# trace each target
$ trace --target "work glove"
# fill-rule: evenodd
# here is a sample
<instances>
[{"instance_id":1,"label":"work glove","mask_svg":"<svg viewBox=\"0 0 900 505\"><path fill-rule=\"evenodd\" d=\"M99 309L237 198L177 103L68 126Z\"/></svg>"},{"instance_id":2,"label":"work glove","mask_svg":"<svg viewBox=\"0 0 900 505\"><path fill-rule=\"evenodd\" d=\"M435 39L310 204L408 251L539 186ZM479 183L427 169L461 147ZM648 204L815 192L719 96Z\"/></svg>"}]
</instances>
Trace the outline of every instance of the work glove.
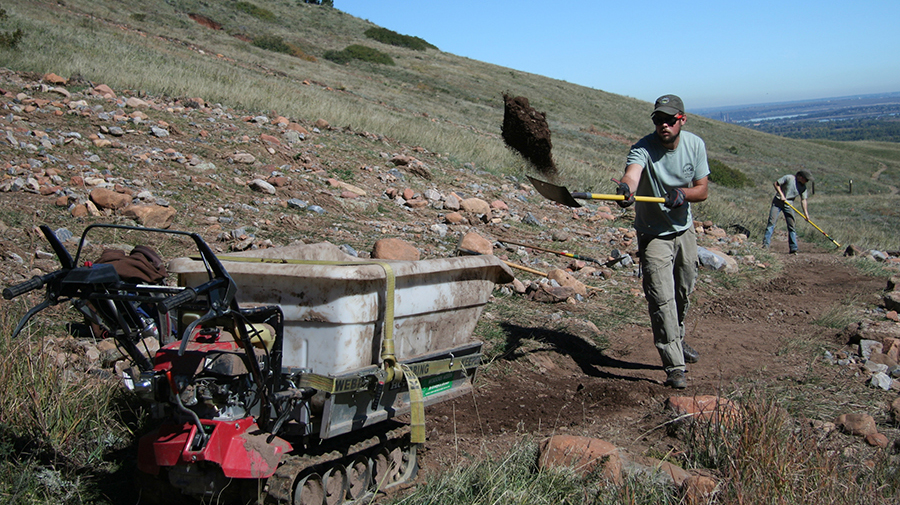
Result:
<instances>
[{"instance_id":1,"label":"work glove","mask_svg":"<svg viewBox=\"0 0 900 505\"><path fill-rule=\"evenodd\" d=\"M630 206L635 203L634 193L630 189L627 183L621 182L615 179L612 179L613 182L617 183L617 187L616 194L624 196L626 198L616 203L622 208L626 208Z\"/></svg>"},{"instance_id":2,"label":"work glove","mask_svg":"<svg viewBox=\"0 0 900 505\"><path fill-rule=\"evenodd\" d=\"M685 201L686 201L684 191L680 188L671 188L667 193L665 199L664 206L670 209L678 207L684 205Z\"/></svg>"}]
</instances>

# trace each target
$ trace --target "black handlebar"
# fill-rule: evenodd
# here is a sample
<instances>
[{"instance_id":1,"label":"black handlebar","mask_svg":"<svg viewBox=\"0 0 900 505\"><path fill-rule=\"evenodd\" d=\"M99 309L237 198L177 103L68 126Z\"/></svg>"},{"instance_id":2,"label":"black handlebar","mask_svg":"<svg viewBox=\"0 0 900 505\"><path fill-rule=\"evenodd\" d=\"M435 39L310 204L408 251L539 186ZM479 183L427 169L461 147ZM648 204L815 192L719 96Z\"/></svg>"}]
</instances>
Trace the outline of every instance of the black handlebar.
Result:
<instances>
[{"instance_id":1,"label":"black handlebar","mask_svg":"<svg viewBox=\"0 0 900 505\"><path fill-rule=\"evenodd\" d=\"M65 270L58 270L42 276L34 276L29 280L19 284L8 287L3 289L2 294L4 299L9 300L31 291L38 289L65 273Z\"/></svg>"},{"instance_id":2,"label":"black handlebar","mask_svg":"<svg viewBox=\"0 0 900 505\"><path fill-rule=\"evenodd\" d=\"M216 278L208 281L194 288L189 287L177 294L167 298L158 304L158 308L163 312L168 312L178 306L196 300L198 296L222 287L228 285L230 279L220 278ZM228 305L222 305L228 302L225 300L213 300L211 309L215 311L228 310Z\"/></svg>"},{"instance_id":3,"label":"black handlebar","mask_svg":"<svg viewBox=\"0 0 900 505\"><path fill-rule=\"evenodd\" d=\"M178 306L196 300L197 296L197 291L192 288L187 288L177 294L167 298L158 303L158 307L161 312L168 312Z\"/></svg>"}]
</instances>

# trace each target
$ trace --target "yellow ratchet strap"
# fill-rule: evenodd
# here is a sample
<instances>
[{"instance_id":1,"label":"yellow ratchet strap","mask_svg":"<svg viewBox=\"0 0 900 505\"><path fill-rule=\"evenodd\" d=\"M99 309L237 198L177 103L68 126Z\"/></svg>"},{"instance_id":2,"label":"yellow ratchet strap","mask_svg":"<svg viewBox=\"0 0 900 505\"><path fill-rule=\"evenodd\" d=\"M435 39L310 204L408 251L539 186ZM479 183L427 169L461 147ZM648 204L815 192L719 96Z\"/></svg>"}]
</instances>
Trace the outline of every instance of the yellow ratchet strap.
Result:
<instances>
[{"instance_id":1,"label":"yellow ratchet strap","mask_svg":"<svg viewBox=\"0 0 900 505\"><path fill-rule=\"evenodd\" d=\"M424 401L421 386L415 372L408 366L398 364L395 354L395 345L393 336L394 316L394 304L396 280L393 269L389 263L381 261L364 261L352 262L255 258L235 256L216 256L221 261L255 262L262 263L319 265L354 266L369 264L379 265L385 271L386 285L385 308L381 357L384 374L384 384L406 379L409 392L411 413L411 443L425 443L424 415ZM339 380L314 374L304 374L301 380L301 386L305 383L310 387L323 391L337 392ZM362 386L367 386L369 381L367 377L350 378L340 389L358 390Z\"/></svg>"}]
</instances>

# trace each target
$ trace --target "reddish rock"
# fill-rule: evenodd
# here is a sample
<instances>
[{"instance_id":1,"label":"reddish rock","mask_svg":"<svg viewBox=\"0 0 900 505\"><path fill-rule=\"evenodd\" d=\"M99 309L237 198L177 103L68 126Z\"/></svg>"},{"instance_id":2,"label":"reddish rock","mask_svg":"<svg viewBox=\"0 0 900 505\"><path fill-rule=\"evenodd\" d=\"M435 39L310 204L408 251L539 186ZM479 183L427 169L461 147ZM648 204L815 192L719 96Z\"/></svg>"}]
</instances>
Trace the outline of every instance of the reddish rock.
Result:
<instances>
[{"instance_id":1,"label":"reddish rock","mask_svg":"<svg viewBox=\"0 0 900 505\"><path fill-rule=\"evenodd\" d=\"M467 220L458 212L452 212L444 215L445 222L449 224L458 224L463 223Z\"/></svg>"},{"instance_id":2,"label":"reddish rock","mask_svg":"<svg viewBox=\"0 0 900 505\"><path fill-rule=\"evenodd\" d=\"M72 217L76 218L80 218L87 217L89 213L87 207L83 205L77 205L73 207L70 213Z\"/></svg>"},{"instance_id":3,"label":"reddish rock","mask_svg":"<svg viewBox=\"0 0 900 505\"><path fill-rule=\"evenodd\" d=\"M420 252L412 245L400 239L392 238L377 240L374 245L371 254L372 259L400 260L409 261L415 261L420 259Z\"/></svg>"},{"instance_id":4,"label":"reddish rock","mask_svg":"<svg viewBox=\"0 0 900 505\"><path fill-rule=\"evenodd\" d=\"M572 467L579 475L583 476L594 471L598 465L602 466L602 474L611 481L617 484L622 483L622 463L618 448L609 442L594 438L564 435L555 435L541 445L538 465L540 469L548 469L562 467Z\"/></svg>"},{"instance_id":5,"label":"reddish rock","mask_svg":"<svg viewBox=\"0 0 900 505\"><path fill-rule=\"evenodd\" d=\"M406 201L405 205L411 208L416 209L427 207L428 201L422 198L414 198Z\"/></svg>"},{"instance_id":6,"label":"reddish rock","mask_svg":"<svg viewBox=\"0 0 900 505\"><path fill-rule=\"evenodd\" d=\"M459 243L458 248L462 250L471 251L485 255L493 255L493 247L491 242L477 233L470 231L463 236Z\"/></svg>"},{"instance_id":7,"label":"reddish rock","mask_svg":"<svg viewBox=\"0 0 900 505\"><path fill-rule=\"evenodd\" d=\"M710 422L718 424L731 425L739 419L740 412L736 404L727 399L712 395L703 395L692 397L671 397L667 399L667 408L673 411L676 416L688 416L693 420Z\"/></svg>"},{"instance_id":8,"label":"reddish rock","mask_svg":"<svg viewBox=\"0 0 900 505\"><path fill-rule=\"evenodd\" d=\"M835 420L835 424L844 431L850 434L865 437L871 434L877 433L876 424L873 417L867 414L862 414L852 413L850 414L842 414Z\"/></svg>"},{"instance_id":9,"label":"reddish rock","mask_svg":"<svg viewBox=\"0 0 900 505\"><path fill-rule=\"evenodd\" d=\"M116 210L121 209L127 206L131 203L132 199L129 195L122 194L105 188L96 188L90 192L90 198L99 208Z\"/></svg>"},{"instance_id":10,"label":"reddish rock","mask_svg":"<svg viewBox=\"0 0 900 505\"><path fill-rule=\"evenodd\" d=\"M309 131L302 126L296 123L289 123L287 127L288 131L289 130L295 131L304 135L308 135Z\"/></svg>"},{"instance_id":11,"label":"reddish rock","mask_svg":"<svg viewBox=\"0 0 900 505\"><path fill-rule=\"evenodd\" d=\"M266 143L278 146L282 145L281 144L280 140L274 136L267 134L261 134L260 136L260 140Z\"/></svg>"},{"instance_id":12,"label":"reddish rock","mask_svg":"<svg viewBox=\"0 0 900 505\"><path fill-rule=\"evenodd\" d=\"M703 505L711 503L711 499L715 493L718 485L716 481L709 477L696 475L698 476L692 476L685 480L681 487L684 497L684 501L686 505Z\"/></svg>"},{"instance_id":13,"label":"reddish rock","mask_svg":"<svg viewBox=\"0 0 900 505\"><path fill-rule=\"evenodd\" d=\"M874 447L886 448L888 446L889 442L888 438L883 434L876 432L865 436L865 439L868 444Z\"/></svg>"},{"instance_id":14,"label":"reddish rock","mask_svg":"<svg viewBox=\"0 0 900 505\"><path fill-rule=\"evenodd\" d=\"M123 214L124 216L135 219L141 226L151 228L168 229L174 219L176 212L174 208L155 205L130 205L124 209Z\"/></svg>"},{"instance_id":15,"label":"reddish rock","mask_svg":"<svg viewBox=\"0 0 900 505\"><path fill-rule=\"evenodd\" d=\"M290 179L284 176L273 176L266 181L273 186L278 187L284 187L290 184Z\"/></svg>"},{"instance_id":16,"label":"reddish rock","mask_svg":"<svg viewBox=\"0 0 900 505\"><path fill-rule=\"evenodd\" d=\"M66 85L68 80L56 74L52 73L49 73L43 76L43 80L46 82L57 85Z\"/></svg>"}]
</instances>

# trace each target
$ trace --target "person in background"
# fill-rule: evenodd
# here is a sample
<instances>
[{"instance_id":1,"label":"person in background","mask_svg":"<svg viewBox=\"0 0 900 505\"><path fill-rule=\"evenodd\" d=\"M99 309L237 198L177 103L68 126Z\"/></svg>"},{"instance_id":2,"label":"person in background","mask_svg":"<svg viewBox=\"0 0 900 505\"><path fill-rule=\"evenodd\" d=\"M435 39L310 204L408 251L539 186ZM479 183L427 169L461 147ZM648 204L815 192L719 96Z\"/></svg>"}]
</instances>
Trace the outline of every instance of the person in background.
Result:
<instances>
[{"instance_id":1,"label":"person in background","mask_svg":"<svg viewBox=\"0 0 900 505\"><path fill-rule=\"evenodd\" d=\"M698 250L691 209L691 202L701 202L707 199L709 169L705 144L701 138L682 129L686 121L683 102L677 95L665 95L656 100L651 117L656 130L632 146L626 160L625 172L617 188L617 193L625 198L618 203L622 208L635 204L634 226L638 234L638 244L644 292L647 300L653 335L666 375L665 385L678 389L686 388L686 363L698 362L699 353L685 342L685 319L699 267ZM635 195L665 198L665 203L635 202Z\"/></svg>"},{"instance_id":2,"label":"person in background","mask_svg":"<svg viewBox=\"0 0 900 505\"><path fill-rule=\"evenodd\" d=\"M805 219L809 220L807 184L813 179L808 170L800 170L794 175L785 175L773 183L776 193L772 201L763 243L764 247L769 248L777 221L779 213L784 213L788 233L789 254L798 254L798 244L793 211L785 202L792 202L799 196L801 200L802 209Z\"/></svg>"}]
</instances>

